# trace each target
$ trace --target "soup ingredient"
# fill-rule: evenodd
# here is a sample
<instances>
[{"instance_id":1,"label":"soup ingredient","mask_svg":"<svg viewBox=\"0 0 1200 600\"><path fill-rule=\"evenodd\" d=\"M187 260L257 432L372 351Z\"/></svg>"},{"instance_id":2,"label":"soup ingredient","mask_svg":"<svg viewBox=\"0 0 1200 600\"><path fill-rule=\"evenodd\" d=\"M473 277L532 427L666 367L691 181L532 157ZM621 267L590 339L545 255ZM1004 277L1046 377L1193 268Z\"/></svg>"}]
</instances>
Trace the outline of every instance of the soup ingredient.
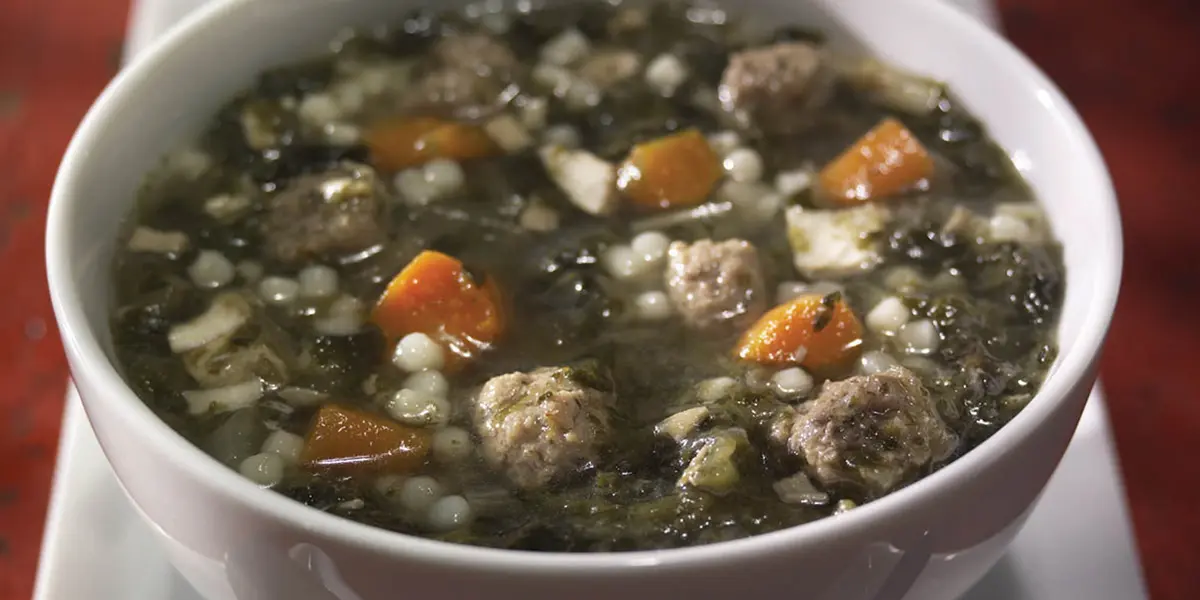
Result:
<instances>
[{"instance_id":1,"label":"soup ingredient","mask_svg":"<svg viewBox=\"0 0 1200 600\"><path fill-rule=\"evenodd\" d=\"M616 193L617 170L614 165L585 150L570 149L562 145L550 144L539 149L539 156L549 176L567 197L569 201L581 210L590 215L607 215L613 212L617 207L619 199Z\"/></svg>"},{"instance_id":2,"label":"soup ingredient","mask_svg":"<svg viewBox=\"0 0 1200 600\"><path fill-rule=\"evenodd\" d=\"M196 349L232 334L240 328L251 318L251 308L244 298L238 294L230 292L216 296L205 312L190 321L172 326L168 333L168 340L171 351L181 353Z\"/></svg>"},{"instance_id":3,"label":"soup ingredient","mask_svg":"<svg viewBox=\"0 0 1200 600\"><path fill-rule=\"evenodd\" d=\"M422 333L447 349L444 358L446 370L458 368L492 346L505 330L505 323L499 290L491 279L485 275L478 280L457 259L433 250L427 250L420 253L392 280L372 311L371 320L393 341L412 333Z\"/></svg>"},{"instance_id":4,"label":"soup ingredient","mask_svg":"<svg viewBox=\"0 0 1200 600\"><path fill-rule=\"evenodd\" d=\"M200 288L211 289L219 288L231 283L236 275L235 267L222 253L211 250L201 250L195 260L188 268L188 274L195 285Z\"/></svg>"},{"instance_id":5,"label":"soup ingredient","mask_svg":"<svg viewBox=\"0 0 1200 600\"><path fill-rule=\"evenodd\" d=\"M217 413L228 412L251 406L261 398L264 392L262 379L255 378L244 382L217 388L182 392L188 407L188 413L194 415L201 415L213 412Z\"/></svg>"},{"instance_id":6,"label":"soup ingredient","mask_svg":"<svg viewBox=\"0 0 1200 600\"><path fill-rule=\"evenodd\" d=\"M826 83L821 52L815 45L804 42L783 42L765 47L753 48L732 54L723 75L719 89L719 98L726 110L732 111L746 121L773 132L781 133L800 128L811 118L811 108L823 102Z\"/></svg>"},{"instance_id":7,"label":"soup ingredient","mask_svg":"<svg viewBox=\"0 0 1200 600\"><path fill-rule=\"evenodd\" d=\"M634 146L619 171L617 184L622 193L637 206L648 209L664 209L693 207L704 202L722 176L722 160L710 147L707 140L698 130L690 129Z\"/></svg>"},{"instance_id":8,"label":"soup ingredient","mask_svg":"<svg viewBox=\"0 0 1200 600\"><path fill-rule=\"evenodd\" d=\"M721 242L704 239L691 244L676 241L670 245L665 276L668 296L685 323L693 328L705 330L721 327L743 327L762 314L767 304L767 294L757 251L748 241L734 239Z\"/></svg>"},{"instance_id":9,"label":"soup ingredient","mask_svg":"<svg viewBox=\"0 0 1200 600\"><path fill-rule=\"evenodd\" d=\"M258 453L243 460L239 466L239 472L245 477L256 484L265 487L271 487L280 482L283 478L286 465L283 459L279 455L271 453Z\"/></svg>"},{"instance_id":10,"label":"soup ingredient","mask_svg":"<svg viewBox=\"0 0 1200 600\"><path fill-rule=\"evenodd\" d=\"M177 256L182 253L188 248L189 240L186 234L176 231L161 231L147 227L138 227L134 231L126 245L127 249L133 252L143 252Z\"/></svg>"},{"instance_id":11,"label":"soup ingredient","mask_svg":"<svg viewBox=\"0 0 1200 600\"><path fill-rule=\"evenodd\" d=\"M374 124L366 133L365 140L370 149L373 164L382 171L394 172L424 164L435 159L448 159L459 161L497 156L503 152L483 128L475 125L429 117L402 117Z\"/></svg>"},{"instance_id":12,"label":"soup ingredient","mask_svg":"<svg viewBox=\"0 0 1200 600\"><path fill-rule=\"evenodd\" d=\"M439 499L433 503L428 512L427 517L428 524L434 531L450 531L461 527L468 523L472 516L470 504L463 496L451 495Z\"/></svg>"},{"instance_id":13,"label":"soup ingredient","mask_svg":"<svg viewBox=\"0 0 1200 600\"><path fill-rule=\"evenodd\" d=\"M520 66L510 47L493 36L477 33L450 34L437 40L430 50L431 60L422 65L426 71L408 86L398 108L410 113L449 116L472 120L487 116L503 105L506 99L503 92Z\"/></svg>"},{"instance_id":14,"label":"soup ingredient","mask_svg":"<svg viewBox=\"0 0 1200 600\"><path fill-rule=\"evenodd\" d=\"M802 471L793 475L778 481L772 486L781 501L790 504L809 505L818 506L828 504L830 497L827 493L820 491Z\"/></svg>"},{"instance_id":15,"label":"soup ingredient","mask_svg":"<svg viewBox=\"0 0 1200 600\"><path fill-rule=\"evenodd\" d=\"M703 424L710 414L709 408L705 406L696 406L673 414L666 418L656 425L655 430L656 435L664 436L680 443L684 441L696 431Z\"/></svg>"},{"instance_id":16,"label":"soup ingredient","mask_svg":"<svg viewBox=\"0 0 1200 600\"><path fill-rule=\"evenodd\" d=\"M488 464L504 473L513 484L524 489L541 488L594 465L611 433L610 415L614 402L612 383L607 377L593 372L590 367L542 367L527 373L517 372L494 377L485 384L474 401L474 420L480 440L480 450Z\"/></svg>"},{"instance_id":17,"label":"soup ingredient","mask_svg":"<svg viewBox=\"0 0 1200 600\"><path fill-rule=\"evenodd\" d=\"M879 235L887 225L889 213L887 209L874 204L866 204L858 207L830 210L810 209L797 205L786 210L787 237L793 252L793 262L798 271L810 278L833 278L846 277L872 269L882 261Z\"/></svg>"},{"instance_id":18,"label":"soup ingredient","mask_svg":"<svg viewBox=\"0 0 1200 600\"><path fill-rule=\"evenodd\" d=\"M372 168L356 163L343 163L325 172L301 176L290 181L283 190L273 195L267 202L267 211L262 225L265 250L271 258L286 265L298 266L305 263L333 260L363 251L386 240L387 203L386 196Z\"/></svg>"},{"instance_id":19,"label":"soup ingredient","mask_svg":"<svg viewBox=\"0 0 1200 600\"><path fill-rule=\"evenodd\" d=\"M428 431L399 424L380 416L357 409L335 404L326 404L319 409L308 431L300 460L309 469L355 474L374 472L410 473L425 463L431 447L431 435Z\"/></svg>"},{"instance_id":20,"label":"soup ingredient","mask_svg":"<svg viewBox=\"0 0 1200 600\"><path fill-rule=\"evenodd\" d=\"M862 353L863 331L861 323L839 291L827 295L809 294L803 295L770 310L744 333L736 348L736 355L741 359L764 365L777 366L799 365L811 372L824 376L835 376L848 370Z\"/></svg>"},{"instance_id":21,"label":"soup ingredient","mask_svg":"<svg viewBox=\"0 0 1200 600\"><path fill-rule=\"evenodd\" d=\"M805 460L808 475L823 486L851 485L872 498L878 497L915 478L928 466L949 456L957 446L957 438L942 420L930 395L912 372L900 367L895 367L884 372L827 382L816 399L802 410L784 411L772 426L771 438L789 452Z\"/></svg>"},{"instance_id":22,"label":"soup ingredient","mask_svg":"<svg viewBox=\"0 0 1200 600\"><path fill-rule=\"evenodd\" d=\"M850 206L891 197L918 186L926 185L934 170L934 165L927 150L901 122L887 117L819 172L820 200L834 206Z\"/></svg>"},{"instance_id":23,"label":"soup ingredient","mask_svg":"<svg viewBox=\"0 0 1200 600\"><path fill-rule=\"evenodd\" d=\"M641 57L634 51L622 49L608 49L595 52L587 58L579 68L579 75L601 89L605 89L627 80L637 74L641 68Z\"/></svg>"},{"instance_id":24,"label":"soup ingredient","mask_svg":"<svg viewBox=\"0 0 1200 600\"><path fill-rule=\"evenodd\" d=\"M750 445L745 431L741 429L728 429L713 432L699 440L700 448L689 462L678 480L678 487L692 487L716 494L724 494L733 490L741 479L737 463L740 454Z\"/></svg>"}]
</instances>

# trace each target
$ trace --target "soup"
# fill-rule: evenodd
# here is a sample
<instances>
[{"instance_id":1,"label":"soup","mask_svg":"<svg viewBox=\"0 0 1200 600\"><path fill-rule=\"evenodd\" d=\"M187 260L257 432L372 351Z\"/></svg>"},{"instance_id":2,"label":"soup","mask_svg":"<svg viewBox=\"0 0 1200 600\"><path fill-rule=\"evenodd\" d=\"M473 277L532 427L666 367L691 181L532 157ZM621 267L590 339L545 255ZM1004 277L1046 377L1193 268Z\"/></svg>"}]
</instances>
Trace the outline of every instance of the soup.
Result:
<instances>
[{"instance_id":1,"label":"soup","mask_svg":"<svg viewBox=\"0 0 1200 600\"><path fill-rule=\"evenodd\" d=\"M1062 253L1036 200L1006 157L943 84L826 48L819 32L788 28L764 33L719 10L691 5L590 3L516 13L416 13L390 27L344 34L324 56L265 72L254 86L225 105L195 143L172 154L148 176L115 260L113 332L118 359L135 392L179 434L254 483L319 510L398 532L475 545L540 551L615 551L680 547L746 537L837 515L914 483L982 443L1031 401L1056 355L1055 329L1063 295Z\"/></svg>"}]
</instances>

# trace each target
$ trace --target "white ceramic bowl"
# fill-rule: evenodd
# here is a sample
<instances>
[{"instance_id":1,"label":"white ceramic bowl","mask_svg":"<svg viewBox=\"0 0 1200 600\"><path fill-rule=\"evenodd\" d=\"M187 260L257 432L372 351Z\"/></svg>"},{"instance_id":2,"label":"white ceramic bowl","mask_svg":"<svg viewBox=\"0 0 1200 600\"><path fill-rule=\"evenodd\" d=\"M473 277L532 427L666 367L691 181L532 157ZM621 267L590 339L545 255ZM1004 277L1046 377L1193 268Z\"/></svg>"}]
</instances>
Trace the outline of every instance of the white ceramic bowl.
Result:
<instances>
[{"instance_id":1,"label":"white ceramic bowl","mask_svg":"<svg viewBox=\"0 0 1200 600\"><path fill-rule=\"evenodd\" d=\"M861 47L899 65L945 79L1011 155L1045 204L1064 249L1069 278L1059 337L1062 351L1045 385L1027 409L989 441L935 475L883 499L834 518L755 538L681 550L600 555L535 554L451 545L394 534L324 514L258 488L202 453L161 422L125 385L114 366L107 316L110 309L109 268L119 224L128 212L140 179L164 152L198 130L217 107L261 70L319 50L345 24L365 25L392 18L421 3L416 0L226 0L205 8L123 71L91 109L69 148L53 191L47 234L48 271L53 301L72 371L91 423L125 491L161 540L163 551L205 597L212 599L372 600L398 598L485 598L492 600L568 597L577 600L620 598L798 598L850 600L909 598L936 600L958 597L987 571L1015 535L1064 452L1094 380L1096 361L1116 299L1121 261L1118 213L1110 181L1093 141L1064 97L1030 62L999 37L957 11L929 0L740 0L739 9L778 22L802 22L828 29L838 44Z\"/></svg>"}]
</instances>

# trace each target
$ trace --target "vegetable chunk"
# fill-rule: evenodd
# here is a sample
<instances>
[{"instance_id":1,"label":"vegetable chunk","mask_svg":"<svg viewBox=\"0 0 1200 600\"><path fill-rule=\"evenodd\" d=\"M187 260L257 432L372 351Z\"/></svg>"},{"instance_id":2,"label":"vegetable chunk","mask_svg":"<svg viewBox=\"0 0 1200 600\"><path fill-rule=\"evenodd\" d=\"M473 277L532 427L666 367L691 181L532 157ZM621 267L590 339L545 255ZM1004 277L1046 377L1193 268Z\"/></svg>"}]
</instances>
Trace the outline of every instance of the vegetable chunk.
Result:
<instances>
[{"instance_id":1,"label":"vegetable chunk","mask_svg":"<svg viewBox=\"0 0 1200 600\"><path fill-rule=\"evenodd\" d=\"M833 206L850 206L893 196L922 184L933 174L934 165L927 151L905 126L896 119L886 118L822 170L818 177L823 201Z\"/></svg>"},{"instance_id":2,"label":"vegetable chunk","mask_svg":"<svg viewBox=\"0 0 1200 600\"><path fill-rule=\"evenodd\" d=\"M489 349L506 329L500 293L491 278L476 281L457 259L441 253L427 250L418 255L392 280L372 312L371 321L378 325L392 343L410 333L424 333L446 347L446 370L452 371L462 366L480 353Z\"/></svg>"},{"instance_id":3,"label":"vegetable chunk","mask_svg":"<svg viewBox=\"0 0 1200 600\"><path fill-rule=\"evenodd\" d=\"M393 172L420 165L435 159L465 160L498 156L503 152L483 128L468 124L428 117L402 118L381 122L372 127L365 136L375 166L382 171Z\"/></svg>"},{"instance_id":4,"label":"vegetable chunk","mask_svg":"<svg viewBox=\"0 0 1200 600\"><path fill-rule=\"evenodd\" d=\"M826 295L812 294L802 295L767 312L742 336L735 353L741 359L765 365L776 366L799 365L810 371L826 376L846 371L858 358L862 352L863 332L861 322L838 292Z\"/></svg>"},{"instance_id":5,"label":"vegetable chunk","mask_svg":"<svg viewBox=\"0 0 1200 600\"><path fill-rule=\"evenodd\" d=\"M311 469L342 471L352 473L378 472L397 473L410 473L425 463L431 446L431 434L424 430L405 426L382 417L351 408L330 404L322 407L318 412L307 434L300 459L302 464Z\"/></svg>"},{"instance_id":6,"label":"vegetable chunk","mask_svg":"<svg viewBox=\"0 0 1200 600\"><path fill-rule=\"evenodd\" d=\"M652 209L666 209L691 207L702 204L721 177L722 169L721 159L712 149L705 138L698 130L690 129L635 146L619 170L617 186L627 198L640 207Z\"/></svg>"}]
</instances>

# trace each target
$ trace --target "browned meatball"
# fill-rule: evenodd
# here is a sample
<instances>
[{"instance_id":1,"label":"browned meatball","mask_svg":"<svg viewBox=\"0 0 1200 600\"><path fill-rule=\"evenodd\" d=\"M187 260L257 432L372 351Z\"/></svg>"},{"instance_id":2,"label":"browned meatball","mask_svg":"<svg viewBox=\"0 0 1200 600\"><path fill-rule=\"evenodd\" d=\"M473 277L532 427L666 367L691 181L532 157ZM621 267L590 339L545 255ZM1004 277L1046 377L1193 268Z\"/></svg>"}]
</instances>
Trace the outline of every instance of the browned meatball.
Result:
<instances>
[{"instance_id":1,"label":"browned meatball","mask_svg":"<svg viewBox=\"0 0 1200 600\"><path fill-rule=\"evenodd\" d=\"M503 92L510 82L519 63L508 47L491 36L480 34L466 34L440 39L432 49L433 63L428 71L416 81L402 101L405 109L419 112L442 113L470 118L486 116L502 103Z\"/></svg>"},{"instance_id":2,"label":"browned meatball","mask_svg":"<svg viewBox=\"0 0 1200 600\"><path fill-rule=\"evenodd\" d=\"M697 329L709 329L720 326L745 327L766 310L766 294L764 281L756 249L748 242L736 239L720 242L704 239L691 244L675 242L669 247L666 275L667 292L676 310L688 325Z\"/></svg>"},{"instance_id":3,"label":"browned meatball","mask_svg":"<svg viewBox=\"0 0 1200 600\"><path fill-rule=\"evenodd\" d=\"M330 171L296 178L281 191L269 199L263 226L265 249L272 258L287 265L298 265L308 261L333 259L363 251L386 240L385 223L387 200L373 170L363 165L346 163Z\"/></svg>"},{"instance_id":4,"label":"browned meatball","mask_svg":"<svg viewBox=\"0 0 1200 600\"><path fill-rule=\"evenodd\" d=\"M723 76L719 94L723 106L740 117L761 124L769 124L775 131L795 129L807 122L810 111L806 110L823 100L829 79L824 71L821 53L814 45L800 42L784 42L765 47L746 50L732 55Z\"/></svg>"},{"instance_id":5,"label":"browned meatball","mask_svg":"<svg viewBox=\"0 0 1200 600\"><path fill-rule=\"evenodd\" d=\"M789 452L807 461L806 470L813 479L825 485L849 484L858 487L872 497L878 497L915 478L929 465L947 458L957 446L957 439L941 418L932 399L914 374L898 366L884 372L825 383L815 400L796 409L787 409L772 425L771 439Z\"/></svg>"},{"instance_id":6,"label":"browned meatball","mask_svg":"<svg viewBox=\"0 0 1200 600\"><path fill-rule=\"evenodd\" d=\"M528 373L517 372L491 378L483 387L475 401L474 420L481 442L481 454L492 467L502 471L517 486L524 489L535 489L594 464L610 432L610 413L614 399L610 389L596 389L607 386L580 376L575 370L565 367L543 367Z\"/></svg>"}]
</instances>

